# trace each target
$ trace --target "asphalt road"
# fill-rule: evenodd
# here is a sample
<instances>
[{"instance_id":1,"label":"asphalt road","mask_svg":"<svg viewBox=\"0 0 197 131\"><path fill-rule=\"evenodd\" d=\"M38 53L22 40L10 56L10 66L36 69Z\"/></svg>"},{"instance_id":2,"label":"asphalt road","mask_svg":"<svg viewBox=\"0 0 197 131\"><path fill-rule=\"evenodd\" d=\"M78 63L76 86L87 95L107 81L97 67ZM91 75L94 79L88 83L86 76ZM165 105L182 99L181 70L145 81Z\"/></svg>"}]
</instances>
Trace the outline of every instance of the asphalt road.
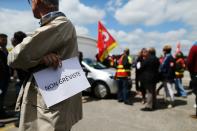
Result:
<instances>
[{"instance_id":1,"label":"asphalt road","mask_svg":"<svg viewBox=\"0 0 197 131\"><path fill-rule=\"evenodd\" d=\"M139 102L139 96L133 100L135 101L133 106L130 106L119 103L115 100L111 99L107 100L98 100L100 101L86 99L89 102L84 103L84 117L82 121L81 121L73 127L72 131L196 131L197 127L196 120L192 119L188 116L194 113L194 107L193 109L194 100L194 96L190 95L187 99L181 98L176 98L175 107L171 109L167 109L166 104L159 98L160 105L158 110L151 112L144 112L139 110L145 106Z\"/></svg>"},{"instance_id":2,"label":"asphalt road","mask_svg":"<svg viewBox=\"0 0 197 131\"><path fill-rule=\"evenodd\" d=\"M190 118L189 116L195 113L195 109L193 108L194 102L194 96L191 92L191 90L186 90L189 94L187 98L183 98L177 97L175 99L175 107L170 109L169 110L163 100L163 92L161 89L161 95L158 96L158 109L152 112L144 112L139 110L145 106L141 102L141 96L138 95L134 97L133 94L131 98L134 104L132 105L126 105L122 103L118 103L115 98L111 98L103 100L94 99L88 96L83 96L83 119L73 126L72 131L197 131L197 120ZM19 131L14 127L13 123L8 123L5 128L0 128L0 131ZM186 77L183 84L188 85L188 80ZM131 88L134 89L136 88Z\"/></svg>"}]
</instances>

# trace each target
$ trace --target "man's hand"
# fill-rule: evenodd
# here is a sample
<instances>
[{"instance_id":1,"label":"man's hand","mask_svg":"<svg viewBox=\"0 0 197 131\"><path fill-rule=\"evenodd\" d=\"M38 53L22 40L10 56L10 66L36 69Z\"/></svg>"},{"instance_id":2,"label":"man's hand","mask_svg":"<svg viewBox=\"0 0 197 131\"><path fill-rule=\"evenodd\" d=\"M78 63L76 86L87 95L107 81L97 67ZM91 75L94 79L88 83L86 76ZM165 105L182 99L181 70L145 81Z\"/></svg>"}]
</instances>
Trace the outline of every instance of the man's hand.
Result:
<instances>
[{"instance_id":1,"label":"man's hand","mask_svg":"<svg viewBox=\"0 0 197 131\"><path fill-rule=\"evenodd\" d=\"M62 63L61 62L60 56L54 53L51 53L43 57L42 61L41 59L41 64L43 64L47 66L52 67L55 69L58 69L56 68L61 67Z\"/></svg>"}]
</instances>

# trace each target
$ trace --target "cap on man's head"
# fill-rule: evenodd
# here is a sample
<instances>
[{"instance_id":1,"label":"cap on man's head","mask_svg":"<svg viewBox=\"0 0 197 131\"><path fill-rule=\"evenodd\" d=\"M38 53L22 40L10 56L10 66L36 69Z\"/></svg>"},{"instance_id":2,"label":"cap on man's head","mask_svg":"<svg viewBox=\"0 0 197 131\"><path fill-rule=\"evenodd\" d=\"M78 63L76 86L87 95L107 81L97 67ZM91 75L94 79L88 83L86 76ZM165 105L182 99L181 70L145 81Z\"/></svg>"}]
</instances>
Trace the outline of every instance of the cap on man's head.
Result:
<instances>
[{"instance_id":1,"label":"cap on man's head","mask_svg":"<svg viewBox=\"0 0 197 131\"><path fill-rule=\"evenodd\" d=\"M9 36L5 35L7 34L0 33L0 37L4 37L4 38Z\"/></svg>"}]
</instances>

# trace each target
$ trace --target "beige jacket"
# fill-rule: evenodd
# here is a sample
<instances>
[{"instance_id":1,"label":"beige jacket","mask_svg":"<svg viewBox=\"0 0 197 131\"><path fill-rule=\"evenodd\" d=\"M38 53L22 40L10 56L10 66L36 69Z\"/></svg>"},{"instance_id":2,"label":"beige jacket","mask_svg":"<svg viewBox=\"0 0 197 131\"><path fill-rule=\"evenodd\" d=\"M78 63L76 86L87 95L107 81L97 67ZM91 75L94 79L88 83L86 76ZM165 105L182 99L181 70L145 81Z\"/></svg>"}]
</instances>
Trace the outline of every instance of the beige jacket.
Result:
<instances>
[{"instance_id":1,"label":"beige jacket","mask_svg":"<svg viewBox=\"0 0 197 131\"><path fill-rule=\"evenodd\" d=\"M36 83L32 75L31 76L28 81L22 88L19 95L17 102L17 110L20 106L21 114L20 125L19 130L22 131L67 131L71 129L72 125L82 118L82 107L81 94L78 94L60 103L49 108L47 108L39 91ZM49 53L54 52L61 56L61 58L64 60L78 55L78 50L77 41L75 29L71 22L67 18L63 16L59 16L46 25L37 29L33 34L24 39L22 43L15 47L10 53L8 57L8 61L9 65L15 68L24 69L22 70L27 70L38 65L43 57Z\"/></svg>"}]
</instances>

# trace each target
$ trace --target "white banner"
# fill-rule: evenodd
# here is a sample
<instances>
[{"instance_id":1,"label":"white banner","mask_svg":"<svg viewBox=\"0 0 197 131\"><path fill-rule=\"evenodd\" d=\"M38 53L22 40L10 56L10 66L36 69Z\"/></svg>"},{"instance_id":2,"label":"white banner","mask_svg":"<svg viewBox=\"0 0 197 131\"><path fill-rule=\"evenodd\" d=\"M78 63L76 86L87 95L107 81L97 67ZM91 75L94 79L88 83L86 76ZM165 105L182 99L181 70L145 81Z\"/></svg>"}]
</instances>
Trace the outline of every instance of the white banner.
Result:
<instances>
[{"instance_id":1,"label":"white banner","mask_svg":"<svg viewBox=\"0 0 197 131\"><path fill-rule=\"evenodd\" d=\"M76 94L90 87L90 85L87 79L83 70L80 65L79 61L77 57L76 57L74 58L73 58L62 61L62 67L57 69L56 70L52 68L48 68L35 73L34 74L35 79L38 85L40 91L42 95L47 106L48 107L52 106Z\"/></svg>"}]
</instances>

